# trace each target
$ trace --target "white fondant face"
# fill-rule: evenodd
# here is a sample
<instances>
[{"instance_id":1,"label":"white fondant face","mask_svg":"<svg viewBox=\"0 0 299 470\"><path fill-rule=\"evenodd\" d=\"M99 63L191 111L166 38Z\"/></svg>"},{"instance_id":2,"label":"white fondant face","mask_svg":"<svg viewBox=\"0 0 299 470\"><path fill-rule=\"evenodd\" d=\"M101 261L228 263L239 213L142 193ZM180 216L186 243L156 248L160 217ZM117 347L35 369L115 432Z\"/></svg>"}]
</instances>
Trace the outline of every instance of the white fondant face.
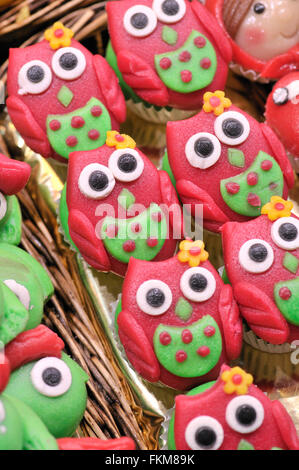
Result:
<instances>
[{"instance_id":1,"label":"white fondant face","mask_svg":"<svg viewBox=\"0 0 299 470\"><path fill-rule=\"evenodd\" d=\"M282 54L299 42L299 0L258 0L253 2L239 29L235 38L236 43L244 50L251 55L263 61L267 61L278 55Z\"/></svg>"}]
</instances>

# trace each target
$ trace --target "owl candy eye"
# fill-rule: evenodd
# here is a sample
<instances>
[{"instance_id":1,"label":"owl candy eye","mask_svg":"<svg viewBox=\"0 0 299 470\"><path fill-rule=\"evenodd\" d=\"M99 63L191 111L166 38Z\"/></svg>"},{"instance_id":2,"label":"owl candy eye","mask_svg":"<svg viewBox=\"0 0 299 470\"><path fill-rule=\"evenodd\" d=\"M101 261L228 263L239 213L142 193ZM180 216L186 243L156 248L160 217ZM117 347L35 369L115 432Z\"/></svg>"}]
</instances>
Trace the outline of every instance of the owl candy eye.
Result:
<instances>
[{"instance_id":1,"label":"owl candy eye","mask_svg":"<svg viewBox=\"0 0 299 470\"><path fill-rule=\"evenodd\" d=\"M214 126L215 133L219 140L223 143L229 145L235 146L240 144L244 142L247 138L250 132L250 126L248 121L244 115L238 112L233 111L229 111L224 113L217 117L215 121Z\"/></svg>"},{"instance_id":2,"label":"owl candy eye","mask_svg":"<svg viewBox=\"0 0 299 470\"><path fill-rule=\"evenodd\" d=\"M202 132L195 134L189 138L185 147L185 154L191 166L205 170L215 164L218 160L221 154L221 145L219 141L213 134Z\"/></svg>"},{"instance_id":3,"label":"owl candy eye","mask_svg":"<svg viewBox=\"0 0 299 470\"><path fill-rule=\"evenodd\" d=\"M226 420L229 426L234 430L239 433L245 434L253 432L259 428L262 424L264 419L264 410L263 406L260 401L253 397L248 395L244 395L242 396L238 396L231 400L226 409Z\"/></svg>"},{"instance_id":4,"label":"owl candy eye","mask_svg":"<svg viewBox=\"0 0 299 470\"><path fill-rule=\"evenodd\" d=\"M144 163L142 159L137 151L129 148L125 149L120 149L113 152L110 156L108 166L110 170L116 179L120 181L127 182L133 181L139 178L143 171L144 167Z\"/></svg>"},{"instance_id":5,"label":"owl candy eye","mask_svg":"<svg viewBox=\"0 0 299 470\"><path fill-rule=\"evenodd\" d=\"M63 47L56 52L53 56L52 61L52 67L55 74L60 78L66 80L73 80L77 78L82 75L86 67L86 60L84 54L80 50L70 47Z\"/></svg>"},{"instance_id":6,"label":"owl candy eye","mask_svg":"<svg viewBox=\"0 0 299 470\"><path fill-rule=\"evenodd\" d=\"M155 29L157 25L157 18L155 12L150 8L144 5L135 5L127 10L124 16L123 22L125 30L131 35L135 37L144 37L152 33Z\"/></svg>"},{"instance_id":7,"label":"owl candy eye","mask_svg":"<svg viewBox=\"0 0 299 470\"><path fill-rule=\"evenodd\" d=\"M224 437L224 432L222 427L220 423L215 419L211 417L207 416L201 416L195 418L191 421L188 424L185 431L185 439L189 447L193 450L216 450L220 448L222 444Z\"/></svg>"},{"instance_id":8,"label":"owl candy eye","mask_svg":"<svg viewBox=\"0 0 299 470\"><path fill-rule=\"evenodd\" d=\"M154 0L153 5L153 9L157 15L159 20L165 23L173 23L177 22L182 19L185 14L186 10L186 5L184 0Z\"/></svg>"},{"instance_id":9,"label":"owl candy eye","mask_svg":"<svg viewBox=\"0 0 299 470\"><path fill-rule=\"evenodd\" d=\"M5 197L1 192L0 195L0 221L4 218L7 212L7 201Z\"/></svg>"},{"instance_id":10,"label":"owl candy eye","mask_svg":"<svg viewBox=\"0 0 299 470\"><path fill-rule=\"evenodd\" d=\"M78 181L78 185L81 192L83 194L89 198L96 199L100 199L105 197L109 195L113 189L115 185L115 180L112 173L108 168L103 165L97 163L93 163L88 165L82 170Z\"/></svg>"},{"instance_id":11,"label":"owl candy eye","mask_svg":"<svg viewBox=\"0 0 299 470\"><path fill-rule=\"evenodd\" d=\"M274 91L273 96L273 101L278 107L287 103L289 98L289 93L287 88L278 88Z\"/></svg>"},{"instance_id":12,"label":"owl candy eye","mask_svg":"<svg viewBox=\"0 0 299 470\"><path fill-rule=\"evenodd\" d=\"M274 261L274 255L272 247L268 243L261 239L253 239L244 243L241 248L239 252L239 261L242 267L247 271L251 273L262 273L268 270L272 265Z\"/></svg>"},{"instance_id":13,"label":"owl candy eye","mask_svg":"<svg viewBox=\"0 0 299 470\"><path fill-rule=\"evenodd\" d=\"M9 279L4 281L4 283L18 298L27 310L29 310L30 302L30 295L28 289L24 286L18 283L13 279Z\"/></svg>"},{"instance_id":14,"label":"owl candy eye","mask_svg":"<svg viewBox=\"0 0 299 470\"><path fill-rule=\"evenodd\" d=\"M30 374L32 384L37 391L46 396L51 397L56 397L65 394L70 388L72 381L72 376L69 367L61 360L55 357L47 357L38 361L33 367Z\"/></svg>"},{"instance_id":15,"label":"owl candy eye","mask_svg":"<svg viewBox=\"0 0 299 470\"><path fill-rule=\"evenodd\" d=\"M160 315L168 310L172 302L172 294L170 289L168 285L162 281L158 280L149 280L142 283L138 289L136 296L136 300L139 307L143 312L153 316Z\"/></svg>"},{"instance_id":16,"label":"owl candy eye","mask_svg":"<svg viewBox=\"0 0 299 470\"><path fill-rule=\"evenodd\" d=\"M19 89L18 93L21 95L30 94L40 94L49 88L52 81L52 73L50 67L45 63L39 60L32 60L22 66L19 72L18 77L18 81Z\"/></svg>"},{"instance_id":17,"label":"owl candy eye","mask_svg":"<svg viewBox=\"0 0 299 470\"><path fill-rule=\"evenodd\" d=\"M283 249L288 250L294 250L299 248L299 221L292 217L284 217L274 222L271 228L271 234L273 242L278 246Z\"/></svg>"},{"instance_id":18,"label":"owl candy eye","mask_svg":"<svg viewBox=\"0 0 299 470\"><path fill-rule=\"evenodd\" d=\"M194 267L186 270L182 276L180 282L180 287L185 297L195 302L202 302L207 300L212 297L216 289L216 282L214 277L211 272L204 268L200 267Z\"/></svg>"}]
</instances>

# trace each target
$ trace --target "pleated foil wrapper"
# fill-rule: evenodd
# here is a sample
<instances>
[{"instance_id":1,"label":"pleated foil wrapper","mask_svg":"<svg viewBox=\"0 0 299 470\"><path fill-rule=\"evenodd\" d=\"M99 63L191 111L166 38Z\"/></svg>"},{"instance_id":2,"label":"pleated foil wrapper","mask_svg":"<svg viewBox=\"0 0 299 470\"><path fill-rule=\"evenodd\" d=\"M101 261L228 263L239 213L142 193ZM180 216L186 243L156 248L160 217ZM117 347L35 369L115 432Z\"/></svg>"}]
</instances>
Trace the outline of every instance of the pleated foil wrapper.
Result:
<instances>
[{"instance_id":1,"label":"pleated foil wrapper","mask_svg":"<svg viewBox=\"0 0 299 470\"><path fill-rule=\"evenodd\" d=\"M111 273L101 273L88 266L81 256L77 253L77 261L82 280L91 298L97 312L98 318L112 346L114 353L125 376L142 407L151 413L153 417L163 422L160 431L159 445L161 449L167 449L167 439L168 425L173 409L175 397L180 393L161 384L152 384L142 379L133 369L127 359L122 346L115 331L114 324L115 310L122 291L123 278ZM6 114L0 123L0 130L11 148L15 147L17 157L22 156L34 169L33 173L38 183L39 192L54 214L58 214L60 195L65 181L67 170L66 165L47 160L31 151L26 145L11 123ZM289 411L299 431L299 382L280 369L271 382L261 380L260 385L271 397L280 399ZM210 253L210 259L218 269L223 263L221 241L220 236L204 231L204 238ZM248 368L244 355L238 360L233 363L247 368L254 375L252 364ZM260 350L256 357L251 357L258 369ZM158 167L161 163L160 157L154 155L153 160ZM153 427L152 432L153 437L159 435L157 428ZM297 203L294 210L299 214ZM162 148L159 155L164 153ZM298 202L299 197L295 196Z\"/></svg>"}]
</instances>

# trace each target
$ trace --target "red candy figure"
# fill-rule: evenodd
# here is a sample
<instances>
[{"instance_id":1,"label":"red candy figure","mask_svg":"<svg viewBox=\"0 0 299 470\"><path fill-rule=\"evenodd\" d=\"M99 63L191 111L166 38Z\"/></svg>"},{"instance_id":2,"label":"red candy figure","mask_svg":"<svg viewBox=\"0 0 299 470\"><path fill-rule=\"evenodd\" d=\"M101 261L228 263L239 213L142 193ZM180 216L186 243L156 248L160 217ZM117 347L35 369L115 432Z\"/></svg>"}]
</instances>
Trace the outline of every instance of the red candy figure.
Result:
<instances>
[{"instance_id":1,"label":"red candy figure","mask_svg":"<svg viewBox=\"0 0 299 470\"><path fill-rule=\"evenodd\" d=\"M286 74L299 68L299 49L298 45L299 35L298 23L299 17L299 11L297 3L289 0L264 0L260 1L250 0L206 0L206 6L217 19L219 25L229 40L233 51L233 63L230 68L253 80L261 79L277 79Z\"/></svg>"},{"instance_id":2,"label":"red candy figure","mask_svg":"<svg viewBox=\"0 0 299 470\"><path fill-rule=\"evenodd\" d=\"M203 241L181 241L179 255L164 261L156 262L148 262L131 258L123 287L121 303L117 310L116 318L119 337L129 360L135 369L142 377L151 382L159 382L179 390L184 390L217 377L221 366L225 361L238 357L242 340L242 327L237 306L234 300L231 287L223 283L217 272L207 260L209 255L204 249Z\"/></svg>"},{"instance_id":3,"label":"red candy figure","mask_svg":"<svg viewBox=\"0 0 299 470\"><path fill-rule=\"evenodd\" d=\"M217 232L226 221L244 221L260 215L261 207L268 202L273 195L287 197L289 189L294 185L294 174L283 147L273 132L267 125L258 123L254 118L232 104L222 91L205 94L203 110L195 116L187 120L167 123L167 144L169 163L175 179L177 190L184 204L191 204L191 211L194 216L198 203L203 205L204 228Z\"/></svg>"},{"instance_id":4,"label":"red candy figure","mask_svg":"<svg viewBox=\"0 0 299 470\"><path fill-rule=\"evenodd\" d=\"M23 189L27 183L30 175L31 169L30 165L24 162L20 162L9 158L2 154L0 154L0 190L6 195L14 195Z\"/></svg>"},{"instance_id":5,"label":"red candy figure","mask_svg":"<svg viewBox=\"0 0 299 470\"><path fill-rule=\"evenodd\" d=\"M299 172L299 141L298 137L299 133L299 72L295 72L287 75L279 81L276 84L272 92L268 97L266 105L266 112L265 114L268 125L273 129L280 139L289 153L290 157L294 159L294 167L297 172ZM299 53L298 55L298 63L299 61Z\"/></svg>"},{"instance_id":6,"label":"red candy figure","mask_svg":"<svg viewBox=\"0 0 299 470\"><path fill-rule=\"evenodd\" d=\"M188 110L197 109L201 106L202 98L204 91L211 90L224 87L226 81L228 64L231 59L231 49L228 41L215 20L205 7L196 0L191 1L179 0L125 0L120 2L112 1L107 3L108 23L113 51L107 57L116 71L120 74L131 94L136 95L143 100L157 106L170 106L176 108Z\"/></svg>"},{"instance_id":7,"label":"red candy figure","mask_svg":"<svg viewBox=\"0 0 299 470\"><path fill-rule=\"evenodd\" d=\"M126 437L122 437L117 439L113 439L103 440L96 438L86 437L84 438L61 438L57 440L58 445L60 450L106 450L104 451L113 450L118 450L122 451L127 450L135 450L135 445L134 441L130 438Z\"/></svg>"},{"instance_id":8,"label":"red candy figure","mask_svg":"<svg viewBox=\"0 0 299 470\"><path fill-rule=\"evenodd\" d=\"M107 133L106 145L94 151L72 153L70 157L67 180L67 190L68 224L70 236L84 258L93 267L102 271L111 271L124 276L130 256L150 260L163 260L173 255L176 245L176 238L181 238L181 211L175 191L166 172L157 170L151 161L137 149L134 141L128 136L119 134L115 130ZM65 227L67 223L66 215L61 217ZM176 237L172 234L176 228ZM168 211L170 220L168 224ZM172 204L174 209L172 214Z\"/></svg>"},{"instance_id":9,"label":"red candy figure","mask_svg":"<svg viewBox=\"0 0 299 470\"><path fill-rule=\"evenodd\" d=\"M186 395L180 395L176 398L175 411L170 423L168 438L168 448L174 450L299 450L299 442L294 424L284 407L278 400L272 401L259 388L252 384L254 378L239 367L231 368L223 365L218 381L196 388Z\"/></svg>"},{"instance_id":10,"label":"red candy figure","mask_svg":"<svg viewBox=\"0 0 299 470\"><path fill-rule=\"evenodd\" d=\"M101 55L94 55L72 38L73 33L59 22L45 32L45 39L34 45L24 48L11 49L9 59L7 86L8 95L7 106L11 119L29 147L47 158L52 157L62 161L68 158L70 152L76 150L90 150L98 147L105 142L106 131L117 127L125 118L125 102L116 77L113 71Z\"/></svg>"},{"instance_id":11,"label":"red candy figure","mask_svg":"<svg viewBox=\"0 0 299 470\"><path fill-rule=\"evenodd\" d=\"M296 216L291 214L292 202L284 200L278 197L272 197L271 202L265 205L262 210L262 215L253 221L241 224L232 222L225 224L222 228L224 256L226 271L233 288L234 295L239 306L242 315L254 333L264 340L273 344L280 344L298 339L299 328L299 313L298 309L299 295L299 220Z\"/></svg>"}]
</instances>

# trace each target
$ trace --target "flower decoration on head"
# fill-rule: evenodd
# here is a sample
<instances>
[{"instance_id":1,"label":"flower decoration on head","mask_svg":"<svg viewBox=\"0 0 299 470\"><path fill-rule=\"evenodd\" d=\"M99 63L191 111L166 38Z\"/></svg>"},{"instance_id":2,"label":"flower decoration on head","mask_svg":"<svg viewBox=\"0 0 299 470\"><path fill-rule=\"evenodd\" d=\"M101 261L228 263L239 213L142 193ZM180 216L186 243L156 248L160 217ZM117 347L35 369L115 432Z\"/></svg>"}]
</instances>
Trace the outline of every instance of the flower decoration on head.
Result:
<instances>
[{"instance_id":1,"label":"flower decoration on head","mask_svg":"<svg viewBox=\"0 0 299 470\"><path fill-rule=\"evenodd\" d=\"M53 26L46 30L44 34L44 38L48 41L49 41L50 47L55 50L60 48L62 47L66 47L70 46L71 42L71 40L74 34L72 30L64 26L63 23L59 22L55 22Z\"/></svg>"},{"instance_id":2,"label":"flower decoration on head","mask_svg":"<svg viewBox=\"0 0 299 470\"><path fill-rule=\"evenodd\" d=\"M130 148L134 149L136 146L136 142L129 136L125 134L119 134L119 132L115 131L107 131L106 145L110 147L114 147L117 149L121 149Z\"/></svg>"},{"instance_id":3,"label":"flower decoration on head","mask_svg":"<svg viewBox=\"0 0 299 470\"><path fill-rule=\"evenodd\" d=\"M204 249L205 247L204 242L200 240L193 241L191 240L183 240L179 246L180 250L177 255L180 262L184 263L188 262L190 267L197 267L203 262L207 260L210 254Z\"/></svg>"},{"instance_id":4,"label":"flower decoration on head","mask_svg":"<svg viewBox=\"0 0 299 470\"><path fill-rule=\"evenodd\" d=\"M253 376L245 372L244 370L237 366L225 371L221 374L221 378L225 384L223 388L224 392L230 395L234 393L238 395L243 395L248 392L248 388L253 382Z\"/></svg>"},{"instance_id":5,"label":"flower decoration on head","mask_svg":"<svg viewBox=\"0 0 299 470\"><path fill-rule=\"evenodd\" d=\"M270 202L263 206L261 210L261 214L266 215L268 215L268 218L272 221L274 221L280 218L285 217L290 217L293 206L293 202L285 200L282 198L278 196L272 196Z\"/></svg>"},{"instance_id":6,"label":"flower decoration on head","mask_svg":"<svg viewBox=\"0 0 299 470\"><path fill-rule=\"evenodd\" d=\"M210 92L206 92L204 95L203 100L204 100L203 109L206 113L214 112L214 115L217 116L221 115L224 111L225 108L229 108L232 104L231 100L230 99L225 97L225 93L222 91L218 90L214 93Z\"/></svg>"}]
</instances>

